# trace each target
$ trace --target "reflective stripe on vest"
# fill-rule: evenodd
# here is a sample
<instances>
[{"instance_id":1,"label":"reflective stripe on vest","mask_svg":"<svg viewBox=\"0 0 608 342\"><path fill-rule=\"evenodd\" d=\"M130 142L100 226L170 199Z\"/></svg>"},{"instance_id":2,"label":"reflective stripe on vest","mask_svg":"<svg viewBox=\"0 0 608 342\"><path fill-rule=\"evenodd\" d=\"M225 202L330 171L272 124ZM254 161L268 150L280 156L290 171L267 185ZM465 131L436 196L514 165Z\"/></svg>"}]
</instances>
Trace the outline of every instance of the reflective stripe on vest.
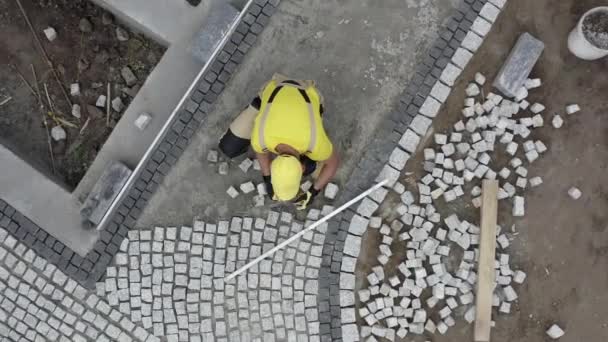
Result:
<instances>
[{"instance_id":1,"label":"reflective stripe on vest","mask_svg":"<svg viewBox=\"0 0 608 342\"><path fill-rule=\"evenodd\" d=\"M283 87L290 87L297 88L305 101L306 102L309 115L310 127L310 135L308 147L306 152L310 153L313 151L316 144L317 136L317 130L313 107L309 97L305 89L300 85L286 82L282 82L274 89L270 96L260 119L258 130L259 144L263 151L267 153L268 149L265 139L265 128L267 119L274 99Z\"/></svg>"}]
</instances>

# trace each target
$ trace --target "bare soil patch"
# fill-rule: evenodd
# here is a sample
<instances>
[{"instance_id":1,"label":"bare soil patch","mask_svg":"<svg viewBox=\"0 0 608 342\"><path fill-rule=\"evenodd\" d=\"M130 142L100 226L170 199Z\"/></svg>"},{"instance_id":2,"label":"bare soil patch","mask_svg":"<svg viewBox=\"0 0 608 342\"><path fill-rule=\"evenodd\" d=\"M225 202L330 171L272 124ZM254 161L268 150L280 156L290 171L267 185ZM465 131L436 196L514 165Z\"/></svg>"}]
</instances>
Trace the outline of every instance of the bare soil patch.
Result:
<instances>
[{"instance_id":1,"label":"bare soil patch","mask_svg":"<svg viewBox=\"0 0 608 342\"><path fill-rule=\"evenodd\" d=\"M81 105L81 118L72 117L72 109L49 67L36 47L35 40L15 0L0 0L0 104L5 99L11 99L0 107L0 142L42 172L68 188L73 189L83 176L130 101L164 52L163 47L121 25L106 12L88 1L80 0L21 0L37 35L57 71L62 86L70 95L70 84L79 82L81 95L69 97L70 102ZM119 111L112 110L107 125L106 108L94 108L98 96L106 94L108 82L110 86L111 98L121 97L124 107ZM43 123L43 116L49 122L49 129L60 124L67 134L67 139L52 142L54 161L54 171L49 151L46 129ZM137 76L137 84L128 88L119 72L124 66L128 66ZM34 89L40 89L44 105L41 109L38 100L20 77L19 72ZM49 27L55 28L58 37L51 43L42 31ZM127 41L120 41L117 36L117 28L122 29L128 37ZM46 83L54 110L50 109L43 89ZM36 70L38 85L34 79L31 66ZM88 21L89 25L80 21Z\"/></svg>"}]
</instances>

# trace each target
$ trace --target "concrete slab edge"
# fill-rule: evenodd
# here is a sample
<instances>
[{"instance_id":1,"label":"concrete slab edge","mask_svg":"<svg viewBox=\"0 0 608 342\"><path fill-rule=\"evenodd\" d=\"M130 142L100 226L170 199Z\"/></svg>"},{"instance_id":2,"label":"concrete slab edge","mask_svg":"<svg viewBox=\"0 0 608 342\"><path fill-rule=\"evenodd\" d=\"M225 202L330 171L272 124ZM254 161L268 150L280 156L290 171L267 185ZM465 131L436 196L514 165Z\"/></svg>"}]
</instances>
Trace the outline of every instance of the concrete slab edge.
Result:
<instances>
[{"instance_id":1,"label":"concrete slab edge","mask_svg":"<svg viewBox=\"0 0 608 342\"><path fill-rule=\"evenodd\" d=\"M144 167L134 183L127 191L110 221L100 232L100 237L91 251L85 256L78 255L12 207L0 199L0 225L8 231L17 240L33 250L71 278L86 288L94 290L96 282L104 276L106 269L118 251L129 230L135 227L136 222L144 208L164 178L189 144L196 131L211 111L217 99L260 34L275 12L281 0L253 0L227 41L189 95L170 124L170 129L148 159L142 162ZM256 18L253 22L242 20L247 13Z\"/></svg>"},{"instance_id":2,"label":"concrete slab edge","mask_svg":"<svg viewBox=\"0 0 608 342\"><path fill-rule=\"evenodd\" d=\"M505 0L464 0L439 33L439 37L422 61L418 64L416 72L396 105L391 117L379 127L377 137L390 137L386 139L377 139L361 158L338 200L343 201L353 197L376 181L387 178L393 183L398 179L410 153L414 153L421 138L426 132L448 96L451 88L481 44L497 17L487 18L482 10L486 4L494 6L500 12L505 4ZM356 321L351 315L355 304L350 301L341 301L341 297L348 298L356 298L354 291L354 270L346 270L341 263L346 253L350 257L358 258L358 247L361 243L361 227L357 222L368 217L382 202L388 191L385 189L373 194L356 209L351 209L329 222L323 252L322 265L319 276L319 314L321 341L359 341L360 337ZM348 238L349 251L343 249ZM483 28L476 27L482 23ZM381 172L377 174L379 167Z\"/></svg>"}]
</instances>

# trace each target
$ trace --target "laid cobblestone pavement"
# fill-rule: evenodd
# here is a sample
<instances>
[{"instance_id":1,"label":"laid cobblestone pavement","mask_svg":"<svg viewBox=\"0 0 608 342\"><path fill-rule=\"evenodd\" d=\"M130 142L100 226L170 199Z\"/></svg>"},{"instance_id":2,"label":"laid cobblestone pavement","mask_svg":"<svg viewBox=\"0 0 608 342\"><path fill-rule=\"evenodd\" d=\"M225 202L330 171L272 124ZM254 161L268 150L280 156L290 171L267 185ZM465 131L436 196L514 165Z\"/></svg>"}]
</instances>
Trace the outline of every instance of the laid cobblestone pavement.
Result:
<instances>
[{"instance_id":1,"label":"laid cobblestone pavement","mask_svg":"<svg viewBox=\"0 0 608 342\"><path fill-rule=\"evenodd\" d=\"M108 267L105 282L97 284L98 295L105 297L112 308L119 311L157 336L166 336L168 341L273 341L286 339L292 341L320 341L317 303L318 281L325 227L306 234L299 240L254 266L245 273L225 284L224 277L304 228L304 224L293 220L291 214L271 211L267 219L235 217L231 220L212 223L195 220L193 227L160 227L130 231L115 258L115 265ZM308 218L317 219L320 211L310 211Z\"/></svg>"},{"instance_id":2,"label":"laid cobblestone pavement","mask_svg":"<svg viewBox=\"0 0 608 342\"><path fill-rule=\"evenodd\" d=\"M2 341L99 341L119 341L123 342L136 341L154 342L161 340L150 334L140 326L136 325L128 316L113 308L105 298L87 290L32 250L16 240L5 229L0 228L0 312L0 335Z\"/></svg>"}]
</instances>

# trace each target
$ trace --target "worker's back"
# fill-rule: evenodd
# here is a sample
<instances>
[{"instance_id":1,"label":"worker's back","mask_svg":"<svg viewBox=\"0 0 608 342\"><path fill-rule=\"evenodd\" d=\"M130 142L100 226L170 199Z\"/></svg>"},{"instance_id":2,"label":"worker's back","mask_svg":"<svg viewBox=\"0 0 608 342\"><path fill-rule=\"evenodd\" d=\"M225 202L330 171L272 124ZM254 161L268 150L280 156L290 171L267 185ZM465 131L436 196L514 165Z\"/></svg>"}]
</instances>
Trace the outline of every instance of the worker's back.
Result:
<instances>
[{"instance_id":1,"label":"worker's back","mask_svg":"<svg viewBox=\"0 0 608 342\"><path fill-rule=\"evenodd\" d=\"M287 83L277 84L273 79L263 90L261 96L262 103L254 125L251 142L254 149L259 152L267 150L276 154L276 145L285 144L292 147L302 154L307 154L311 159L320 160L325 160L331 155L332 147L323 127L320 110L320 98L315 88L311 86L304 90L300 86Z\"/></svg>"}]
</instances>

